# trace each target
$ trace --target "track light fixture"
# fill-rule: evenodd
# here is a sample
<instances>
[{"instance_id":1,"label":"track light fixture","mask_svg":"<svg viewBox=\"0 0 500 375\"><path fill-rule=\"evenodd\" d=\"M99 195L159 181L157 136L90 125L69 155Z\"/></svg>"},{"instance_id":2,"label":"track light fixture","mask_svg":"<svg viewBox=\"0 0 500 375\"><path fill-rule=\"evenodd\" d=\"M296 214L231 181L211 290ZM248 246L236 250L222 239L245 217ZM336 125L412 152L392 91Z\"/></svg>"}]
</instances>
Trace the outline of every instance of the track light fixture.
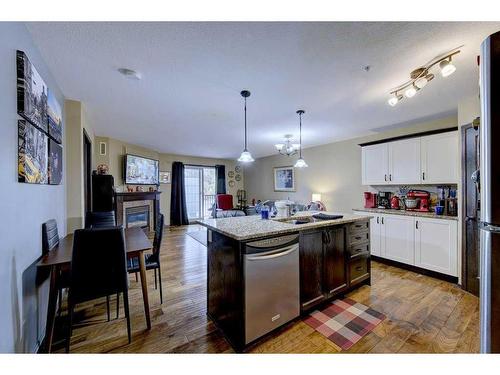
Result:
<instances>
[{"instance_id":1,"label":"track light fixture","mask_svg":"<svg viewBox=\"0 0 500 375\"><path fill-rule=\"evenodd\" d=\"M461 46L450 51L443 56L435 58L423 66L414 70L410 74L410 80L390 91L391 96L387 101L390 106L396 106L404 97L411 98L416 95L418 91L422 89L434 78L434 74L430 72L435 66L438 66L442 77L448 77L456 71L456 67L452 63L452 57L460 53Z\"/></svg>"}]
</instances>

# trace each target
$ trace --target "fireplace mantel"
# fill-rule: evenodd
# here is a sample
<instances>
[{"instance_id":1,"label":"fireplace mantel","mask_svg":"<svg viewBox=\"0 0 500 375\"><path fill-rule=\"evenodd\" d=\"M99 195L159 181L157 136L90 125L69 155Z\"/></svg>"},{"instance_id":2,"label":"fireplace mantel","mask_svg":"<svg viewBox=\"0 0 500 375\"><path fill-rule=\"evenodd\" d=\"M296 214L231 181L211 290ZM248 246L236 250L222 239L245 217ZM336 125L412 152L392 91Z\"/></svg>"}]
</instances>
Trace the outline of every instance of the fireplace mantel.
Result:
<instances>
[{"instance_id":1,"label":"fireplace mantel","mask_svg":"<svg viewBox=\"0 0 500 375\"><path fill-rule=\"evenodd\" d=\"M160 196L161 192L157 191L151 192L148 191L144 192L115 192L115 196L116 214L117 225L125 225L124 218L124 206L125 202L142 201L151 201L153 208L153 224L150 228L150 231L154 231L155 226L156 228L157 219L160 213Z\"/></svg>"}]
</instances>

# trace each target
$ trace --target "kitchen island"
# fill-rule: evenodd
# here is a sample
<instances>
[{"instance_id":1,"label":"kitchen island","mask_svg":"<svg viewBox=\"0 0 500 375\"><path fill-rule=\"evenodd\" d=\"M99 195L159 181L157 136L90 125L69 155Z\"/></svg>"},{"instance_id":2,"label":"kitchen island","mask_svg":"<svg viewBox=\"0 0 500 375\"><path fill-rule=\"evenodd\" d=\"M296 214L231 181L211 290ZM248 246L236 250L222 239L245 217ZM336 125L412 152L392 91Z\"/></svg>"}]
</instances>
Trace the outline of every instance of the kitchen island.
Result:
<instances>
[{"instance_id":1,"label":"kitchen island","mask_svg":"<svg viewBox=\"0 0 500 375\"><path fill-rule=\"evenodd\" d=\"M351 290L370 283L370 216L347 214L333 220L316 220L313 212L299 212L292 217L263 220L258 216L247 216L204 220L198 222L207 228L207 310L209 316L237 351L241 351L270 332Z\"/></svg>"}]
</instances>

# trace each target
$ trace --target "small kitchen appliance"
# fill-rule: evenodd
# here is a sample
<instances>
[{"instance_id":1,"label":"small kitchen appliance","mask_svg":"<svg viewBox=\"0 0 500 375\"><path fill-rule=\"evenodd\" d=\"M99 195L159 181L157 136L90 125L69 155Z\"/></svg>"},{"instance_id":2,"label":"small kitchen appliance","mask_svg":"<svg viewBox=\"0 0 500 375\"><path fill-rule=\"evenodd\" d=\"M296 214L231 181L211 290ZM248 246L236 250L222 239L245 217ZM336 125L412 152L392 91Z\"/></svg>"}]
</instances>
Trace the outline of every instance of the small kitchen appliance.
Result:
<instances>
[{"instance_id":1,"label":"small kitchen appliance","mask_svg":"<svg viewBox=\"0 0 500 375\"><path fill-rule=\"evenodd\" d=\"M391 197L391 193L389 192L378 192L377 201L377 208L388 209L391 207L390 202Z\"/></svg>"},{"instance_id":2,"label":"small kitchen appliance","mask_svg":"<svg viewBox=\"0 0 500 375\"><path fill-rule=\"evenodd\" d=\"M364 206L366 208L376 208L377 206L376 194L371 192L364 192L364 197L365 201Z\"/></svg>"},{"instance_id":3,"label":"small kitchen appliance","mask_svg":"<svg viewBox=\"0 0 500 375\"><path fill-rule=\"evenodd\" d=\"M408 200L417 200L417 203L415 207L408 207L408 203L406 209L407 210L414 211L429 212L430 193L426 191L420 190L410 190L407 195Z\"/></svg>"},{"instance_id":4,"label":"small kitchen appliance","mask_svg":"<svg viewBox=\"0 0 500 375\"><path fill-rule=\"evenodd\" d=\"M392 209L400 210L400 200L398 196L394 195L393 195L390 201L391 210Z\"/></svg>"},{"instance_id":5,"label":"small kitchen appliance","mask_svg":"<svg viewBox=\"0 0 500 375\"><path fill-rule=\"evenodd\" d=\"M277 211L277 217L287 217L291 216L291 206L295 203L289 200L280 200L275 202L275 206Z\"/></svg>"}]
</instances>

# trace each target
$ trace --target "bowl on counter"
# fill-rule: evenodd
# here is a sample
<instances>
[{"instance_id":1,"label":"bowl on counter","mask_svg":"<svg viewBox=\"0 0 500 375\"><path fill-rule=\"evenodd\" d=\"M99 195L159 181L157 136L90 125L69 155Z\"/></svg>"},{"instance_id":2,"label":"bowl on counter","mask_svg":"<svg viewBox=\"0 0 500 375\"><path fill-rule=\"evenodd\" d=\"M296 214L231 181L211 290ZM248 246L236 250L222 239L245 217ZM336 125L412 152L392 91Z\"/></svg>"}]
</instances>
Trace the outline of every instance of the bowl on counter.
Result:
<instances>
[{"instance_id":1,"label":"bowl on counter","mask_svg":"<svg viewBox=\"0 0 500 375\"><path fill-rule=\"evenodd\" d=\"M418 199L414 198L407 198L404 200L406 208L412 209L417 208L418 203Z\"/></svg>"}]
</instances>

